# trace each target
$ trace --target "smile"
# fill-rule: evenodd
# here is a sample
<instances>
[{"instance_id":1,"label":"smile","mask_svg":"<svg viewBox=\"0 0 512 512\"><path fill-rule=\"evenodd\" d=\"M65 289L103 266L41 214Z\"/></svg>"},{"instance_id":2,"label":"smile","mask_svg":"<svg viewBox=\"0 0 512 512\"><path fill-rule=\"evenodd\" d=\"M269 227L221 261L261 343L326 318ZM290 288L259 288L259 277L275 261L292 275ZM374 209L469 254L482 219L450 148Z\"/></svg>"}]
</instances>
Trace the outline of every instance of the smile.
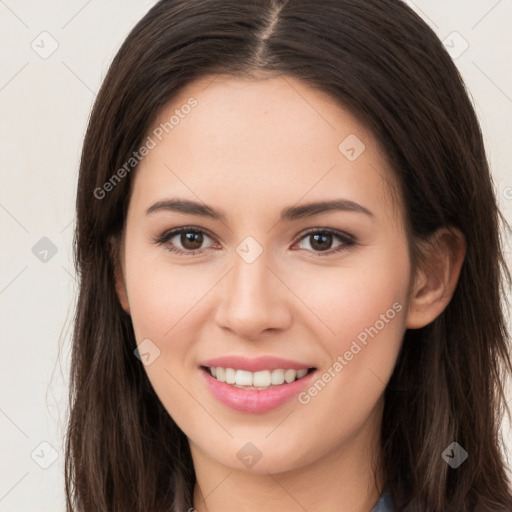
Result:
<instances>
[{"instance_id":1,"label":"smile","mask_svg":"<svg viewBox=\"0 0 512 512\"><path fill-rule=\"evenodd\" d=\"M210 392L217 401L233 410L246 413L263 413L280 407L295 397L311 384L317 373L317 368L309 364L271 356L263 356L255 358L234 355L202 361L199 366L200 374Z\"/></svg>"},{"instance_id":2,"label":"smile","mask_svg":"<svg viewBox=\"0 0 512 512\"><path fill-rule=\"evenodd\" d=\"M207 367L211 375L219 381L233 386L234 387L248 389L269 389L273 387L283 385L285 382L289 384L304 377L310 370L306 369L294 370L296 369L283 369L265 370L253 372L240 369L217 367Z\"/></svg>"}]
</instances>

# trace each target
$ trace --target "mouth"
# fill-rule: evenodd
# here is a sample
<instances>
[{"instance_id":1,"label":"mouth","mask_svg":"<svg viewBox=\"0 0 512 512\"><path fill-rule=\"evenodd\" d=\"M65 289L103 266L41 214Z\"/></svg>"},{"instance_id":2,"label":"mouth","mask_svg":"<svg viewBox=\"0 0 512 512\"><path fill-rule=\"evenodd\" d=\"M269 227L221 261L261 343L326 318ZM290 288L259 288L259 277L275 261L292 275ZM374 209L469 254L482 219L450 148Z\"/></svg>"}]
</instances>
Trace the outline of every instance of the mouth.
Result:
<instances>
[{"instance_id":1,"label":"mouth","mask_svg":"<svg viewBox=\"0 0 512 512\"><path fill-rule=\"evenodd\" d=\"M229 385L235 388L253 390L265 390L289 384L302 379L317 369L316 368L300 369L283 368L253 372L245 370L232 368L201 366L201 369L219 382Z\"/></svg>"},{"instance_id":2,"label":"mouth","mask_svg":"<svg viewBox=\"0 0 512 512\"><path fill-rule=\"evenodd\" d=\"M199 369L207 387L214 397L222 404L238 412L251 413L263 413L280 407L291 400L312 383L317 372L317 368L313 367L291 368L290 367L261 369L254 371L238 368L219 366L200 365ZM299 364L295 366L305 366Z\"/></svg>"}]
</instances>

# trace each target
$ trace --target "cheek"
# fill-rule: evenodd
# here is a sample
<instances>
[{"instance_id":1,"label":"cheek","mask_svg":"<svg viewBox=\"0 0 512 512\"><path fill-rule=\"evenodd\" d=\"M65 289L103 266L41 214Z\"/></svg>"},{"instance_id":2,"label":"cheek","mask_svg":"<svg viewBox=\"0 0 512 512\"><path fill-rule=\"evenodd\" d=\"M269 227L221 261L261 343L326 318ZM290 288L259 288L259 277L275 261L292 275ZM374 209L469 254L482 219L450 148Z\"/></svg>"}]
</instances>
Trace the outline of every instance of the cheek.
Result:
<instances>
[{"instance_id":1,"label":"cheek","mask_svg":"<svg viewBox=\"0 0 512 512\"><path fill-rule=\"evenodd\" d=\"M127 288L130 305L130 310L135 336L138 344L145 340L151 340L151 349L157 356L145 369L152 386L165 407L182 428L188 428L177 420L189 417L190 397L182 386L186 384L194 357L194 340L197 336L202 301L215 282L212 275L198 271L194 266L174 266L165 261L144 261L143 257L138 258L136 253L132 253L132 259L126 263Z\"/></svg>"},{"instance_id":2,"label":"cheek","mask_svg":"<svg viewBox=\"0 0 512 512\"><path fill-rule=\"evenodd\" d=\"M322 419L335 436L338 427L330 419L328 411L349 419L353 426L364 422L382 394L394 368L405 330L406 302L409 274L409 258L405 245L367 252L353 265L329 270L332 275L328 286L313 285L311 280L309 300L317 306L319 316L332 332L320 336L318 330L317 337L329 357L319 376L320 381L302 396L301 402L309 411L312 417Z\"/></svg>"},{"instance_id":3,"label":"cheek","mask_svg":"<svg viewBox=\"0 0 512 512\"><path fill-rule=\"evenodd\" d=\"M172 263L170 257L165 249L152 247L146 248L141 241L134 238L133 242L127 239L125 264L126 282L132 321L137 341L146 338L162 341L168 338L175 338L175 332L185 325L189 325L200 305L200 301L204 297L215 282L211 274L194 264L186 265L177 265Z\"/></svg>"},{"instance_id":4,"label":"cheek","mask_svg":"<svg viewBox=\"0 0 512 512\"><path fill-rule=\"evenodd\" d=\"M359 339L362 343L377 336L376 328L380 339L389 339L389 343L401 338L404 322L405 303L408 289L409 261L408 254L405 248L393 250L391 248L369 251L359 258L356 254L349 264L335 268L322 269L306 277L305 285L303 292L307 298L307 303L326 327L323 331L322 338L331 357L333 358L349 349L353 340Z\"/></svg>"},{"instance_id":5,"label":"cheek","mask_svg":"<svg viewBox=\"0 0 512 512\"><path fill-rule=\"evenodd\" d=\"M333 418L346 418L354 430L363 424L381 396L394 368L405 329L406 302L409 274L409 257L404 245L401 251L397 245L395 250L379 250L352 266L336 270L328 288L329 293L321 293L319 287L311 287L312 293L310 297L312 302L321 304L322 320L336 333L322 336L321 341L330 359L320 373L319 380L300 397L300 401L308 412L307 416L326 426L326 435L342 435L346 433Z\"/></svg>"}]
</instances>

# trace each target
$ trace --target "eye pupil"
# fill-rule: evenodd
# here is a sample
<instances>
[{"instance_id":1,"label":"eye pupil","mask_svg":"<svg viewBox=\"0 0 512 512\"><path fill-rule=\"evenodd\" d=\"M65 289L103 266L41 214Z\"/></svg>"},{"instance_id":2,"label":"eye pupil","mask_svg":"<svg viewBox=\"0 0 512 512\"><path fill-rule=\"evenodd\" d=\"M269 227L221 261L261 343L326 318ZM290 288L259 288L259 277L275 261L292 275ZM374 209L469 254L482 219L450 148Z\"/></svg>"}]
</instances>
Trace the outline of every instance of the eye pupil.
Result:
<instances>
[{"instance_id":1,"label":"eye pupil","mask_svg":"<svg viewBox=\"0 0 512 512\"><path fill-rule=\"evenodd\" d=\"M181 238L181 242L186 249L190 250L194 250L200 248L203 242L203 237L202 233L190 232L185 232L187 233L182 233ZM192 246L186 246L191 242Z\"/></svg>"},{"instance_id":2,"label":"eye pupil","mask_svg":"<svg viewBox=\"0 0 512 512\"><path fill-rule=\"evenodd\" d=\"M328 249L332 242L332 235L328 234L314 234L316 235L312 235L314 241L315 242L310 245L314 248L322 250L323 249ZM320 242L318 245L319 240L323 240L324 243ZM327 239L328 243L326 245L325 242Z\"/></svg>"}]
</instances>

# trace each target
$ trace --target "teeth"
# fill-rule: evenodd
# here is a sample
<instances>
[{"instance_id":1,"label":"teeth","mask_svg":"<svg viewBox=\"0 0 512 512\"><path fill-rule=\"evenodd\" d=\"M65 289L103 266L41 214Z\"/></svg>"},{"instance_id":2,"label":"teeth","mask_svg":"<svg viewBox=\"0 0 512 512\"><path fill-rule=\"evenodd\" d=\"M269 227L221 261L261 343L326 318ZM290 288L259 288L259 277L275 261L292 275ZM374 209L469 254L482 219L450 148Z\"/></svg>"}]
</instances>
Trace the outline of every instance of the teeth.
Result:
<instances>
[{"instance_id":1,"label":"teeth","mask_svg":"<svg viewBox=\"0 0 512 512\"><path fill-rule=\"evenodd\" d=\"M226 368L225 373L226 377L225 378L225 382L228 384L235 384L236 382L236 372L234 369L230 368Z\"/></svg>"},{"instance_id":2,"label":"teeth","mask_svg":"<svg viewBox=\"0 0 512 512\"><path fill-rule=\"evenodd\" d=\"M284 380L285 370L280 369L276 369L272 371L271 378L271 384L274 385L280 385L284 383Z\"/></svg>"},{"instance_id":3,"label":"teeth","mask_svg":"<svg viewBox=\"0 0 512 512\"><path fill-rule=\"evenodd\" d=\"M271 385L272 383L271 371L259 371L255 372L251 375L252 379L252 383L251 385L258 387L267 387Z\"/></svg>"},{"instance_id":4,"label":"teeth","mask_svg":"<svg viewBox=\"0 0 512 512\"><path fill-rule=\"evenodd\" d=\"M308 370L306 369L300 369L302 370L297 370L297 379L299 379L303 377L307 374Z\"/></svg>"},{"instance_id":5,"label":"teeth","mask_svg":"<svg viewBox=\"0 0 512 512\"><path fill-rule=\"evenodd\" d=\"M287 383L289 383L293 382L296 378L297 373L296 370L290 369L291 370L286 370L284 374L284 378Z\"/></svg>"},{"instance_id":6,"label":"teeth","mask_svg":"<svg viewBox=\"0 0 512 512\"><path fill-rule=\"evenodd\" d=\"M236 387L241 387L253 389L263 389L284 384L285 383L291 383L303 377L308 373L308 369L293 370L295 369L283 369L267 370L252 372L238 369L217 367L210 367L209 369L212 376L221 382L233 385Z\"/></svg>"},{"instance_id":7,"label":"teeth","mask_svg":"<svg viewBox=\"0 0 512 512\"><path fill-rule=\"evenodd\" d=\"M242 370L236 370L235 375L235 383L240 386L252 386L253 384L253 375L251 372Z\"/></svg>"},{"instance_id":8,"label":"teeth","mask_svg":"<svg viewBox=\"0 0 512 512\"><path fill-rule=\"evenodd\" d=\"M225 369L221 367L216 367L218 368L214 368L214 371L215 375L211 374L215 377L221 382L225 382L226 378L226 371Z\"/></svg>"}]
</instances>

